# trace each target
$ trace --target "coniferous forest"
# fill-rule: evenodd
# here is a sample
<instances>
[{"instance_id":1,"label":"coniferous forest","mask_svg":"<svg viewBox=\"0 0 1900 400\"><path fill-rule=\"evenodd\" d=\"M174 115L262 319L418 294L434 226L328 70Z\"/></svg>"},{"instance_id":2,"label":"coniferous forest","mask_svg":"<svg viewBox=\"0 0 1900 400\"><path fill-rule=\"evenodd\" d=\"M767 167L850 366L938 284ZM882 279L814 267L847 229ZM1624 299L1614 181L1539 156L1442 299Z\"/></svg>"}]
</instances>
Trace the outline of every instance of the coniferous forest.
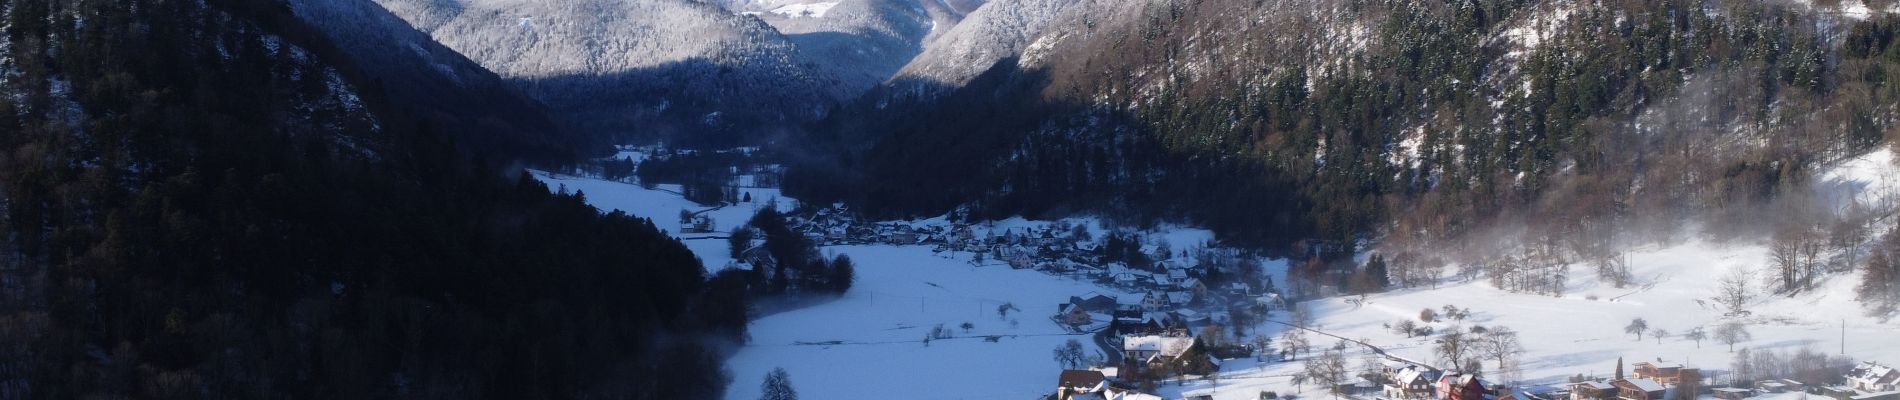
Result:
<instances>
[{"instance_id":1,"label":"coniferous forest","mask_svg":"<svg viewBox=\"0 0 1900 400\"><path fill-rule=\"evenodd\" d=\"M584 203L584 193L555 193L524 174L505 174L501 166L519 162L491 140L433 129L431 121L407 114L314 30L295 20L281 2L237 0L6 0L0 7L6 22L0 53L0 122L0 235L0 398L709 398L724 390L720 348L743 337L745 306L739 292L707 282L695 257L647 219L616 213L604 215Z\"/></svg>"}]
</instances>

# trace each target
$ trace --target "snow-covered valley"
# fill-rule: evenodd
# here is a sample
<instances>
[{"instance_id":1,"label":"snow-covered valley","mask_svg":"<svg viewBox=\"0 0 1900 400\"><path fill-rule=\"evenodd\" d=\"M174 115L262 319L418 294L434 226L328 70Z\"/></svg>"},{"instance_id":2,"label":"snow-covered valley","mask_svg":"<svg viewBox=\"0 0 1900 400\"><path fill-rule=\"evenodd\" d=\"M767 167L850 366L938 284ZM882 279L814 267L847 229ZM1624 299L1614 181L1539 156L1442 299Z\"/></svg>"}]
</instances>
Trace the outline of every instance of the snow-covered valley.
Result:
<instances>
[{"instance_id":1,"label":"snow-covered valley","mask_svg":"<svg viewBox=\"0 0 1900 400\"><path fill-rule=\"evenodd\" d=\"M1760 293L1747 303L1748 316L1730 316L1717 302L1719 278L1735 270L1755 271L1756 281L1771 262L1768 245L1754 238L1725 242L1691 240L1638 247L1628 254L1633 281L1621 288L1577 268L1561 296L1514 293L1493 288L1483 279L1448 276L1432 287L1395 289L1365 296L1319 298L1300 304L1311 316L1309 339L1316 350L1331 347L1342 337L1363 341L1401 358L1435 363L1434 336L1407 337L1390 327L1408 320L1441 332L1506 328L1519 332L1525 352L1510 365L1484 364L1485 380L1534 391L1560 390L1571 376L1610 377L1620 359L1701 368L1711 385L1723 385L1734 353L1711 334L1695 341L1689 331L1713 332L1722 322L1741 322L1751 335L1732 347L1788 353L1802 348L1888 364L1900 359L1899 325L1866 317L1853 295L1859 272L1833 274L1817 283L1817 289L1791 296ZM750 323L750 342L731 357L729 399L758 398L759 378L775 368L785 368L800 393L810 398L864 399L890 396L891 384L909 388L906 397L933 399L1007 398L1030 399L1050 394L1061 367L1050 352L1070 339L1081 341L1092 355L1101 350L1093 335L1071 333L1050 318L1071 296L1108 295L1125 304L1141 300L1142 291L1116 287L1082 276L1011 268L998 259L979 261L973 254L919 245L856 244L819 247L822 253L850 255L859 265L856 285L840 298L764 316ZM1292 377L1302 372L1302 362L1259 361L1243 357L1223 360L1217 374L1164 381L1155 393L1168 398L1256 399L1264 391L1288 394L1319 390L1310 383L1295 385ZM634 184L536 171L534 175L552 187L583 193L594 206L667 221L681 210L705 210L662 185L649 190ZM1882 150L1842 162L1818 176L1817 190L1829 198L1880 201L1893 185L1894 169L1889 151ZM714 233L676 234L714 271L731 262L724 240L707 240L740 225L769 199L788 212L796 202L772 188L741 188L758 201L706 211L718 222ZM1213 239L1205 230L1177 227L1145 232L1151 238L1187 246ZM1281 310L1248 329L1243 342L1258 334L1278 339L1292 318ZM1450 306L1469 311L1468 318L1419 323L1420 311ZM996 233L1041 227L1051 222L1016 219L977 225ZM1274 280L1285 282L1286 262L1277 260L1261 264ZM1345 350L1356 369L1369 349L1353 343ZM1637 317L1649 322L1641 339L1624 329ZM927 333L938 326L951 331L949 339L926 340ZM900 223L920 227L946 224L941 218ZM1065 220L1103 229L1095 220ZM1017 310L998 312L1007 303Z\"/></svg>"}]
</instances>

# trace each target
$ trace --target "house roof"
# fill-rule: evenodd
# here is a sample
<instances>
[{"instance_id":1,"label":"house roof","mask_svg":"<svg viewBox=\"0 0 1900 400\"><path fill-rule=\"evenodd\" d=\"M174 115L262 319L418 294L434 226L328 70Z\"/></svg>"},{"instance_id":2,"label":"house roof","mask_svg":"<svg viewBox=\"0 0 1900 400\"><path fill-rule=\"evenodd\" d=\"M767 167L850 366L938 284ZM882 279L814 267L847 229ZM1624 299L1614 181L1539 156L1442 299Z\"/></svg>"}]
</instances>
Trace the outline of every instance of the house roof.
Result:
<instances>
[{"instance_id":1,"label":"house roof","mask_svg":"<svg viewBox=\"0 0 1900 400\"><path fill-rule=\"evenodd\" d=\"M1646 392L1658 392L1663 391L1666 389L1661 383L1646 379L1623 379L1618 382L1622 382Z\"/></svg>"},{"instance_id":2,"label":"house roof","mask_svg":"<svg viewBox=\"0 0 1900 400\"><path fill-rule=\"evenodd\" d=\"M1586 381L1573 384L1573 387L1582 387L1600 391L1603 390L1613 390L1617 387L1610 382L1602 381Z\"/></svg>"},{"instance_id":3,"label":"house roof","mask_svg":"<svg viewBox=\"0 0 1900 400\"><path fill-rule=\"evenodd\" d=\"M1123 351L1156 351L1158 355L1171 357L1180 355L1193 345L1193 338L1187 337L1177 337L1155 336L1136 336L1124 338Z\"/></svg>"},{"instance_id":4,"label":"house roof","mask_svg":"<svg viewBox=\"0 0 1900 400\"><path fill-rule=\"evenodd\" d=\"M1059 378L1058 387L1065 387L1075 391L1090 392L1096 391L1102 389L1106 381L1105 375L1101 371L1087 370L1065 370L1060 373Z\"/></svg>"}]
</instances>

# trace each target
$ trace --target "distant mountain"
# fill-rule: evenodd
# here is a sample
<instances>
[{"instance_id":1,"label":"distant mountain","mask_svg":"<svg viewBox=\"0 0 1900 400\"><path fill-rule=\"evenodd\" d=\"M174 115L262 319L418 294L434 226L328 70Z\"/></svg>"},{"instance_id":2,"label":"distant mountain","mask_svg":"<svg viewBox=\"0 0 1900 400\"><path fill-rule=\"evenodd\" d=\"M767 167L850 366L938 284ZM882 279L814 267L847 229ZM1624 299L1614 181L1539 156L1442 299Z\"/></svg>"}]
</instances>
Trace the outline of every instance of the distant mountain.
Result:
<instances>
[{"instance_id":1,"label":"distant mountain","mask_svg":"<svg viewBox=\"0 0 1900 400\"><path fill-rule=\"evenodd\" d=\"M944 30L929 42L924 52L908 62L892 79L897 88L953 87L962 85L1000 60L1017 56L1034 40L1043 36L1045 30L1067 11L1073 8L1095 8L1095 1L1059 0L993 0L971 12L954 26Z\"/></svg>"},{"instance_id":2,"label":"distant mountain","mask_svg":"<svg viewBox=\"0 0 1900 400\"><path fill-rule=\"evenodd\" d=\"M846 92L840 84L800 58L795 42L758 19L728 11L716 5L687 0L589 0L548 2L497 0L375 0L438 41L477 62L548 105L568 125L597 136L613 138L668 138L682 143L737 144L740 137L758 137L763 131L820 118Z\"/></svg>"},{"instance_id":3,"label":"distant mountain","mask_svg":"<svg viewBox=\"0 0 1900 400\"><path fill-rule=\"evenodd\" d=\"M842 91L849 96L855 96L888 79L902 66L921 51L924 42L939 26L938 19L946 20L945 27L952 25L962 14L939 3L914 0L764 0L727 2L726 6L730 11L757 17L774 27L797 45L800 62L815 66L822 73L838 82Z\"/></svg>"}]
</instances>

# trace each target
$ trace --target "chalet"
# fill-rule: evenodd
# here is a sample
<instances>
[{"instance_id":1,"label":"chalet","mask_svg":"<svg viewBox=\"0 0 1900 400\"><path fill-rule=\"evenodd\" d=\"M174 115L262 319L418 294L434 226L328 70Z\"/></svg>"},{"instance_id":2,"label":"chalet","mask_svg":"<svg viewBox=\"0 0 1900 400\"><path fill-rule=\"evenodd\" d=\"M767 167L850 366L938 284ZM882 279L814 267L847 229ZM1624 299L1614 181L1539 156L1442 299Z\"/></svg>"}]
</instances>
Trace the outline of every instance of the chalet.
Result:
<instances>
[{"instance_id":1,"label":"chalet","mask_svg":"<svg viewBox=\"0 0 1900 400\"><path fill-rule=\"evenodd\" d=\"M1190 292L1184 291L1171 291L1166 293L1168 301L1170 305L1179 306L1185 305L1192 301L1195 297Z\"/></svg>"},{"instance_id":2,"label":"chalet","mask_svg":"<svg viewBox=\"0 0 1900 400\"><path fill-rule=\"evenodd\" d=\"M1648 362L1638 362L1633 365L1633 373L1636 378L1652 380L1665 385L1672 385L1677 383L1678 376L1682 367L1680 364L1660 365Z\"/></svg>"},{"instance_id":3,"label":"chalet","mask_svg":"<svg viewBox=\"0 0 1900 400\"><path fill-rule=\"evenodd\" d=\"M1057 320L1070 325L1087 325L1095 321L1090 312L1091 310L1082 304L1068 303L1059 305L1058 309Z\"/></svg>"},{"instance_id":4,"label":"chalet","mask_svg":"<svg viewBox=\"0 0 1900 400\"><path fill-rule=\"evenodd\" d=\"M1151 291L1145 294L1141 302L1141 306L1144 311L1155 312L1167 310L1174 303L1170 298L1168 293Z\"/></svg>"},{"instance_id":5,"label":"chalet","mask_svg":"<svg viewBox=\"0 0 1900 400\"><path fill-rule=\"evenodd\" d=\"M1146 360L1151 364L1157 361L1178 357L1193 347L1195 340L1191 337L1159 336L1134 336L1124 338L1123 349L1125 360Z\"/></svg>"},{"instance_id":6,"label":"chalet","mask_svg":"<svg viewBox=\"0 0 1900 400\"><path fill-rule=\"evenodd\" d=\"M1383 397L1395 399L1421 399L1430 398L1433 393L1433 383L1439 375L1439 371L1415 365L1408 365L1390 372L1383 390Z\"/></svg>"},{"instance_id":7,"label":"chalet","mask_svg":"<svg viewBox=\"0 0 1900 400\"><path fill-rule=\"evenodd\" d=\"M1856 366L1846 375L1847 383L1857 390L1868 392L1886 392L1900 390L1900 370L1873 362L1867 361Z\"/></svg>"},{"instance_id":8,"label":"chalet","mask_svg":"<svg viewBox=\"0 0 1900 400\"><path fill-rule=\"evenodd\" d=\"M1650 379L1620 379L1613 382L1618 390L1618 398L1624 400L1662 400L1666 391L1664 385Z\"/></svg>"},{"instance_id":9,"label":"chalet","mask_svg":"<svg viewBox=\"0 0 1900 400\"><path fill-rule=\"evenodd\" d=\"M688 214L683 216L680 222L680 232L684 234L689 233L709 233L714 231L714 220L709 216L701 214Z\"/></svg>"},{"instance_id":10,"label":"chalet","mask_svg":"<svg viewBox=\"0 0 1900 400\"><path fill-rule=\"evenodd\" d=\"M1208 290L1207 286L1198 279L1194 278L1190 278L1185 281L1180 283L1179 286L1182 290L1191 294L1193 298L1205 298Z\"/></svg>"},{"instance_id":11,"label":"chalet","mask_svg":"<svg viewBox=\"0 0 1900 400\"><path fill-rule=\"evenodd\" d=\"M1485 400L1486 386L1477 376L1472 374L1449 373L1441 376L1438 381L1436 389L1436 398L1440 400Z\"/></svg>"},{"instance_id":12,"label":"chalet","mask_svg":"<svg viewBox=\"0 0 1900 400\"><path fill-rule=\"evenodd\" d=\"M1100 371L1090 370L1065 370L1060 373L1058 383L1058 399L1069 399L1072 395L1102 392L1108 388L1106 376Z\"/></svg>"},{"instance_id":13,"label":"chalet","mask_svg":"<svg viewBox=\"0 0 1900 400\"><path fill-rule=\"evenodd\" d=\"M1715 388L1711 390L1713 396L1720 399L1729 400L1739 400L1753 396L1754 392L1752 390L1744 388Z\"/></svg>"},{"instance_id":14,"label":"chalet","mask_svg":"<svg viewBox=\"0 0 1900 400\"><path fill-rule=\"evenodd\" d=\"M1270 310L1285 310L1289 308L1288 302L1278 293L1265 293L1255 299L1256 303Z\"/></svg>"},{"instance_id":15,"label":"chalet","mask_svg":"<svg viewBox=\"0 0 1900 400\"><path fill-rule=\"evenodd\" d=\"M1570 400L1609 400L1616 399L1620 394L1618 388L1610 382L1604 381L1586 381L1584 382L1574 383L1569 385L1570 395Z\"/></svg>"},{"instance_id":16,"label":"chalet","mask_svg":"<svg viewBox=\"0 0 1900 400\"><path fill-rule=\"evenodd\" d=\"M1112 315L1118 306L1114 298L1098 294L1090 293L1094 295L1087 297L1071 296L1070 302L1058 305L1057 320L1070 325L1088 325L1096 321L1092 314Z\"/></svg>"}]
</instances>

